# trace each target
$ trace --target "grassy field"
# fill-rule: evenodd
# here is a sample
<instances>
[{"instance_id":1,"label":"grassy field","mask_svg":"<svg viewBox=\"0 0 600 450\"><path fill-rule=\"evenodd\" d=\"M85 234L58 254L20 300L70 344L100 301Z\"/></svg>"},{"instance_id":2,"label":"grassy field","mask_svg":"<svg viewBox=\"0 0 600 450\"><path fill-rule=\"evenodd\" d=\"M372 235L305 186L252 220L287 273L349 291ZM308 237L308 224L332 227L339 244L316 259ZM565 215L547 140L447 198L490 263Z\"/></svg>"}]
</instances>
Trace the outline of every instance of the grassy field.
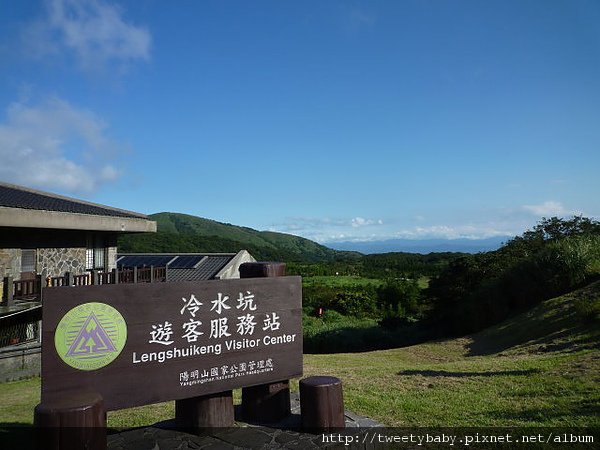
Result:
<instances>
[{"instance_id":1,"label":"grassy field","mask_svg":"<svg viewBox=\"0 0 600 450\"><path fill-rule=\"evenodd\" d=\"M370 278L365 278L357 276L314 276L310 277L302 277L303 286L321 286L339 288L349 287L356 288L371 286L376 288L385 284L385 280ZM424 289L428 287L429 281L429 277L420 277L417 281L420 288Z\"/></svg>"},{"instance_id":2,"label":"grassy field","mask_svg":"<svg viewBox=\"0 0 600 450\"><path fill-rule=\"evenodd\" d=\"M392 426L600 426L600 329L597 322L583 324L574 307L574 302L600 295L600 281L577 292L545 302L528 312L473 336L397 349L363 353L324 355L305 355L304 365L305 375L333 375L343 379L346 408ZM3 403L0 413L0 424L32 424L32 410L39 399L39 378L23 381L0 384L0 397ZM173 402L108 413L110 427L130 427L148 424L174 417ZM293 382L293 389L297 389L297 382Z\"/></svg>"},{"instance_id":3,"label":"grassy field","mask_svg":"<svg viewBox=\"0 0 600 450\"><path fill-rule=\"evenodd\" d=\"M350 287L355 288L369 286L378 287L384 284L383 280L366 278L355 276L345 276L341 275L339 276L321 276L303 277L302 282L303 286L311 287L310 286L339 288Z\"/></svg>"}]
</instances>

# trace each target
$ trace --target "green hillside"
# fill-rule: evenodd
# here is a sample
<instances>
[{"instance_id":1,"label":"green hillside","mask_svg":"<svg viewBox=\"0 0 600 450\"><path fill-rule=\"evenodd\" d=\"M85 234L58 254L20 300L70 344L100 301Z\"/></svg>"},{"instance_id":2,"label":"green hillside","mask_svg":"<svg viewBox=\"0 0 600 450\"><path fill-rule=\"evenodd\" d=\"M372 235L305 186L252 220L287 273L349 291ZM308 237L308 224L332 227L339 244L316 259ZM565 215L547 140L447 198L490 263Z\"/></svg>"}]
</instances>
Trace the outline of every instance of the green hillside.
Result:
<instances>
[{"instance_id":1,"label":"green hillside","mask_svg":"<svg viewBox=\"0 0 600 450\"><path fill-rule=\"evenodd\" d=\"M148 216L157 222L158 233L138 235L129 235L121 237L119 241L119 251L126 252L235 252L244 249L248 250L258 260L303 261L310 262L331 261L337 259L351 258L357 255L351 252L341 252L330 249L307 239L287 234L267 231L259 231L249 228L227 224L208 219L177 213L163 212Z\"/></svg>"},{"instance_id":2,"label":"green hillside","mask_svg":"<svg viewBox=\"0 0 600 450\"><path fill-rule=\"evenodd\" d=\"M484 355L502 353L522 354L527 353L545 353L559 351L573 352L583 350L600 350L600 280L570 293L545 301L526 312L471 336L469 355Z\"/></svg>"},{"instance_id":3,"label":"green hillside","mask_svg":"<svg viewBox=\"0 0 600 450\"><path fill-rule=\"evenodd\" d=\"M545 301L528 311L471 336L427 343L397 349L360 353L317 355L304 355L304 375L335 375L343 380L346 406L353 411L370 416L389 426L523 426L600 427L600 281L571 293Z\"/></svg>"}]
</instances>

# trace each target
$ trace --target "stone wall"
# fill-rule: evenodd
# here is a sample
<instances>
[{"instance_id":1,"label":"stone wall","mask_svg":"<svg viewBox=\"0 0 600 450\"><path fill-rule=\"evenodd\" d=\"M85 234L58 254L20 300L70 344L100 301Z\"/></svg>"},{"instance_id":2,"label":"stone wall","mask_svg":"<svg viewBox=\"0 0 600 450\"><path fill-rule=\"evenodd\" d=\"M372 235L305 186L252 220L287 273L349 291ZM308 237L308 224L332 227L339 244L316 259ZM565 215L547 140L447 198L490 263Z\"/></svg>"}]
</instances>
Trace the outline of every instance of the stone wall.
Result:
<instances>
[{"instance_id":1,"label":"stone wall","mask_svg":"<svg viewBox=\"0 0 600 450\"><path fill-rule=\"evenodd\" d=\"M0 278L8 276L12 276L13 278L18 279L20 275L21 269L21 249L10 249L0 248Z\"/></svg>"},{"instance_id":2,"label":"stone wall","mask_svg":"<svg viewBox=\"0 0 600 450\"><path fill-rule=\"evenodd\" d=\"M86 248L39 248L37 254L37 272L42 275L42 278L58 276L62 276L66 272L70 272L73 274L80 274L85 273L86 255Z\"/></svg>"},{"instance_id":3,"label":"stone wall","mask_svg":"<svg viewBox=\"0 0 600 450\"><path fill-rule=\"evenodd\" d=\"M107 255L107 262L106 271L110 271L116 268L117 251L118 251L116 246L112 246L114 247L108 247L106 251Z\"/></svg>"},{"instance_id":4,"label":"stone wall","mask_svg":"<svg viewBox=\"0 0 600 450\"><path fill-rule=\"evenodd\" d=\"M4 277L10 276L16 279L19 279L21 264L21 249L4 249L0 248L0 302L2 302L4 298Z\"/></svg>"},{"instance_id":5,"label":"stone wall","mask_svg":"<svg viewBox=\"0 0 600 450\"><path fill-rule=\"evenodd\" d=\"M49 276L62 276L67 271L73 274L81 274L86 272L86 248L78 247L70 248L60 247L56 248L37 248L37 273L41 275L45 278ZM0 249L0 284L5 276L12 276L15 280L20 279L21 273L21 249ZM107 247L106 251L107 263L106 270L109 271L116 267L117 247Z\"/></svg>"},{"instance_id":6,"label":"stone wall","mask_svg":"<svg viewBox=\"0 0 600 450\"><path fill-rule=\"evenodd\" d=\"M0 294L2 290L2 279L7 276L11 276L16 280L21 279L21 264L22 254L21 249L36 249L36 271L44 278L64 275L67 271L73 274L82 274L86 272L86 248L89 242L98 242L105 247L106 264L105 269L109 271L116 267L117 245L118 233L99 233L76 230L55 230L16 228L1 227L0 232Z\"/></svg>"}]
</instances>

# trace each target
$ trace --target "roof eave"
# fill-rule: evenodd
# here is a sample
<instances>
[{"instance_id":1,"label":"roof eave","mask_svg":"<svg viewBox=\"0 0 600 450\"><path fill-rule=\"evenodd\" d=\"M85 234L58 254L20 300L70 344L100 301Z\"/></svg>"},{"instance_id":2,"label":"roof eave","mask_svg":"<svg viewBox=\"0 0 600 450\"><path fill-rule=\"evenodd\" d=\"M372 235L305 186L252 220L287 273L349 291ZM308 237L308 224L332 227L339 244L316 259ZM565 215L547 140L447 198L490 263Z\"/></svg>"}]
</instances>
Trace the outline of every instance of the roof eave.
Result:
<instances>
[{"instance_id":1,"label":"roof eave","mask_svg":"<svg viewBox=\"0 0 600 450\"><path fill-rule=\"evenodd\" d=\"M64 200L75 204L96 207L118 214L109 214L114 215L146 219L148 217L139 213L114 207L91 202L57 194L34 189L27 187L12 184L3 182L0 181L0 187L6 187L12 189L55 199ZM19 208L17 205L16 209L30 209L28 208ZM11 207L15 208L15 206L6 206Z\"/></svg>"},{"instance_id":2,"label":"roof eave","mask_svg":"<svg viewBox=\"0 0 600 450\"><path fill-rule=\"evenodd\" d=\"M77 230L96 231L119 232L156 232L157 227L156 222L141 218L92 215L85 214L39 210L33 210L0 206L0 227L11 227L34 228Z\"/></svg>"}]
</instances>

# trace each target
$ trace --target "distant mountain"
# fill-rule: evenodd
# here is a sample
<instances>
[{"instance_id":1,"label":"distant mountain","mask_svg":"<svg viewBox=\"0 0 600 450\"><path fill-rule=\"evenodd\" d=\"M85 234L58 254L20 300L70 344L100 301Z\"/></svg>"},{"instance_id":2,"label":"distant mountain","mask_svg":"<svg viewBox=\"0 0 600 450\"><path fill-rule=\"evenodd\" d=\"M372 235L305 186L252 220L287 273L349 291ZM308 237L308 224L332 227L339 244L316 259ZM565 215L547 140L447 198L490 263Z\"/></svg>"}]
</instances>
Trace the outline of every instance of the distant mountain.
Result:
<instances>
[{"instance_id":1,"label":"distant mountain","mask_svg":"<svg viewBox=\"0 0 600 450\"><path fill-rule=\"evenodd\" d=\"M121 236L118 243L120 252L141 252L154 253L177 252L236 252L242 249L248 250L258 260L268 260L310 262L323 262L337 260L358 259L363 254L373 254L393 252L418 253L425 254L436 252L458 252L473 253L494 250L500 247L502 243L508 241L510 237L498 237L478 240L462 239L447 240L441 239L414 240L398 239L379 241L349 242L333 242L322 245L308 239L288 234L266 231L258 231L251 228L234 225L194 216L169 212L161 212L148 217L157 222L157 233L134 234Z\"/></svg>"},{"instance_id":2,"label":"distant mountain","mask_svg":"<svg viewBox=\"0 0 600 450\"><path fill-rule=\"evenodd\" d=\"M256 258L260 260L301 261L330 261L336 259L352 258L360 256L352 253L334 250L307 239L287 234L265 231L259 231L246 227L237 226L189 215L167 212L162 212L148 216L157 223L157 233L150 233L138 235L124 235L119 240L119 251L124 252L150 252L154 253L169 252L236 252L243 249L247 250Z\"/></svg>"},{"instance_id":3,"label":"distant mountain","mask_svg":"<svg viewBox=\"0 0 600 450\"><path fill-rule=\"evenodd\" d=\"M475 253L496 250L504 243L513 237L507 236L502 236L483 239L425 239L421 240L399 239L394 239L378 241L344 242L335 242L325 243L327 246L337 250L354 251L366 254L396 252L417 253L426 254L434 252L452 252Z\"/></svg>"}]
</instances>

